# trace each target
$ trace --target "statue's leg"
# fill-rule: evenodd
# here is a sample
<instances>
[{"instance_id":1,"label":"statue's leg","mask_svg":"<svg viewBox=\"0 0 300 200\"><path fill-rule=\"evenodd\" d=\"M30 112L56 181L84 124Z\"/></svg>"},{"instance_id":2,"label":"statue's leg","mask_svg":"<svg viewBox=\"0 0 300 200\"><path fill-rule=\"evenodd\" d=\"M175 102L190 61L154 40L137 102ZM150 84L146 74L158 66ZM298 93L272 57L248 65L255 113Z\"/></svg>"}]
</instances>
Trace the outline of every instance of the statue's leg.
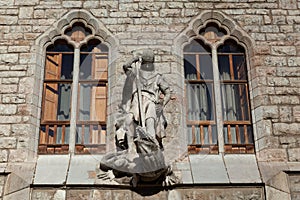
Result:
<instances>
[{"instance_id":1,"label":"statue's leg","mask_svg":"<svg viewBox=\"0 0 300 200\"><path fill-rule=\"evenodd\" d=\"M133 113L129 113L125 120L124 125L126 129L127 133L128 150L129 153L134 153L136 152L135 148L134 139L133 117Z\"/></svg>"},{"instance_id":2,"label":"statue's leg","mask_svg":"<svg viewBox=\"0 0 300 200\"><path fill-rule=\"evenodd\" d=\"M155 138L156 133L155 132L155 119L153 118L150 118L146 119L146 130L149 135L153 138Z\"/></svg>"}]
</instances>

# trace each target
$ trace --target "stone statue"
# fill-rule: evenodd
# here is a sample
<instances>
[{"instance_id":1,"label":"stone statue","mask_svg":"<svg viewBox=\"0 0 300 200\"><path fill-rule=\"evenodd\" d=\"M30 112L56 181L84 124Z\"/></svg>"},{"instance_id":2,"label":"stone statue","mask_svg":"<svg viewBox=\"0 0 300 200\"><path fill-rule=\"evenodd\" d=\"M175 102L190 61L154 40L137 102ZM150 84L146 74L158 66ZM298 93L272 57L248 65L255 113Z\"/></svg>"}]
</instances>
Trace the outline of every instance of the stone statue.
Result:
<instances>
[{"instance_id":1,"label":"stone statue","mask_svg":"<svg viewBox=\"0 0 300 200\"><path fill-rule=\"evenodd\" d=\"M140 183L145 183L169 185L178 182L170 167L166 165L164 160L162 139L166 136L164 130L167 126L167 121L162 111L170 99L170 89L162 74L155 72L154 63L154 54L152 50L146 48L141 55L133 58L122 66L127 77L124 86L122 100L115 123L116 133L115 139L118 150L116 153L109 153L104 156L100 164L100 170L103 172L98 175L99 178L107 178L107 172L112 171L115 179L121 177L131 177L130 183L135 187Z\"/></svg>"}]
</instances>

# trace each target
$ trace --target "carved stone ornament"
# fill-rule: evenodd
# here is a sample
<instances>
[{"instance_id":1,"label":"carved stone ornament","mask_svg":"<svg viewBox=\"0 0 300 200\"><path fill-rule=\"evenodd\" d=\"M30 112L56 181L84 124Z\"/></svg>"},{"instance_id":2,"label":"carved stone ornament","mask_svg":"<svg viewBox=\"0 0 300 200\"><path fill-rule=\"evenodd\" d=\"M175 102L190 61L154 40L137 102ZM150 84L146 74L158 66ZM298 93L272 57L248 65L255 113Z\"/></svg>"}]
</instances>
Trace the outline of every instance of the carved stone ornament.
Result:
<instances>
[{"instance_id":1,"label":"carved stone ornament","mask_svg":"<svg viewBox=\"0 0 300 200\"><path fill-rule=\"evenodd\" d=\"M107 153L102 159L100 163L98 175L99 180L103 181L107 181L111 184L130 184L134 187L145 184L155 184L166 186L175 184L180 181L173 172L170 166L166 165L164 156L162 140L166 136L164 131L167 126L167 122L164 113L164 108L170 99L170 89L169 85L165 80L162 74L157 73L154 68L154 54L152 50L146 49L140 55L133 58L123 65L123 69L127 77L124 84L122 99L115 122L115 143L117 148L117 152Z\"/></svg>"}]
</instances>

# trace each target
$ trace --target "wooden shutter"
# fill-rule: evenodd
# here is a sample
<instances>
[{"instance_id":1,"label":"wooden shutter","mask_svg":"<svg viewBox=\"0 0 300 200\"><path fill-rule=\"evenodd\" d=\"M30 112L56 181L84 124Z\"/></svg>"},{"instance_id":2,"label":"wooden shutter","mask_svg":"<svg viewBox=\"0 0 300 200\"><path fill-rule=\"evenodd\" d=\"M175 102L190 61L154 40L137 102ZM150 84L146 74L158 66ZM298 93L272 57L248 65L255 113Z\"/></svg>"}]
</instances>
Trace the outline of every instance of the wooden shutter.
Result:
<instances>
[{"instance_id":1,"label":"wooden shutter","mask_svg":"<svg viewBox=\"0 0 300 200\"><path fill-rule=\"evenodd\" d=\"M108 63L107 54L105 53L101 53L101 50L97 48L94 48L92 52L96 54L93 54L93 76L94 74L93 78L95 79L99 79L106 80L108 76L107 70L108 68Z\"/></svg>"},{"instance_id":2,"label":"wooden shutter","mask_svg":"<svg viewBox=\"0 0 300 200\"><path fill-rule=\"evenodd\" d=\"M107 87L105 86L96 86L92 88L91 109L91 120L93 121L97 121L106 122L106 116L107 96ZM98 48L94 48L93 51L92 72L94 81L95 80L99 80L99 78L102 82L103 80L107 80L107 66L108 62L107 55L106 53L101 53L101 50Z\"/></svg>"},{"instance_id":3,"label":"wooden shutter","mask_svg":"<svg viewBox=\"0 0 300 200\"><path fill-rule=\"evenodd\" d=\"M44 83L44 88L43 115L43 120L46 121L52 121L56 120L57 116L58 96L58 84L56 83ZM50 79L52 79L59 80L60 76L61 64L61 54L53 54L51 55L47 55L46 64L45 78L45 82Z\"/></svg>"},{"instance_id":4,"label":"wooden shutter","mask_svg":"<svg viewBox=\"0 0 300 200\"><path fill-rule=\"evenodd\" d=\"M60 77L62 54L48 54L46 57L46 63L45 80L50 79L54 79L58 80Z\"/></svg>"},{"instance_id":5,"label":"wooden shutter","mask_svg":"<svg viewBox=\"0 0 300 200\"><path fill-rule=\"evenodd\" d=\"M92 113L91 118L92 121L98 121L105 122L106 120L106 115L107 97L107 87L105 86L97 86L99 87L94 87L92 90L92 100L91 109Z\"/></svg>"}]
</instances>

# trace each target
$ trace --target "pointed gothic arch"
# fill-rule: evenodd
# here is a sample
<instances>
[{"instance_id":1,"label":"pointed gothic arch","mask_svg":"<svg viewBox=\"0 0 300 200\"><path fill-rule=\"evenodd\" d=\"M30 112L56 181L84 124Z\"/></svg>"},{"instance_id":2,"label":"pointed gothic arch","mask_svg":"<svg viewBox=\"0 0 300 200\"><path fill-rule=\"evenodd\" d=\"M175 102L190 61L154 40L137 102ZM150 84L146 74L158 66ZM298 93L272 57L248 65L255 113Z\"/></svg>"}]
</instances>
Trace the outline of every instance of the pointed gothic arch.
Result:
<instances>
[{"instance_id":1,"label":"pointed gothic arch","mask_svg":"<svg viewBox=\"0 0 300 200\"><path fill-rule=\"evenodd\" d=\"M221 12L217 11L212 11L208 10L203 12L189 23L186 29L181 32L175 39L173 48L175 55L184 55L184 47L189 44L193 41L197 40L201 40L203 44L209 46L210 48L214 48L215 55L212 58L214 65L217 65L217 49L224 44L226 41L231 40L235 42L242 47L245 51L247 67L248 75L248 80L250 92L250 96L249 100L251 105L253 100L252 95L251 80L252 80L250 72L251 68L251 62L254 55L255 43L251 37L232 19L226 15ZM212 34L205 35L206 28L213 26L215 30L223 34L222 37L217 38L216 35L211 38L207 38ZM255 114L252 107L252 122L254 135L257 135L255 127ZM184 64L182 59L180 64L181 66L181 71L177 71L182 75L184 74ZM216 90L219 86L219 82L218 78L213 82L217 83L214 89L219 93L221 92ZM219 146L219 152L224 152L224 143ZM218 77L218 74L216 74L218 66L215 67L214 77ZM184 77L184 75L181 82L183 88L185 88ZM216 100L221 98L220 93L219 96L215 96ZM223 121L221 115L218 117L221 122ZM221 139L223 142L223 138L219 139L219 143ZM218 129L222 128L220 125ZM218 113L221 109L220 107Z\"/></svg>"},{"instance_id":2,"label":"pointed gothic arch","mask_svg":"<svg viewBox=\"0 0 300 200\"><path fill-rule=\"evenodd\" d=\"M80 48L84 45L88 43L93 39L98 40L108 48L108 55L109 59L108 68L108 74L113 74L114 65L113 67L114 58L117 58L117 51L118 41L110 32L101 21L100 21L87 11L83 10L72 10L66 14L59 20L55 23L46 31L36 39L35 43L36 59L36 63L34 67L34 88L36 88L34 94L36 101L32 102L33 106L37 108L33 115L33 122L36 127L36 131L33 137L34 141L34 145L32 149L35 153L38 147L39 131L40 121L41 115L43 83L44 77L44 72L45 56L47 48L56 41L62 39L68 42L68 44L76 48ZM84 40L77 43L71 40L66 31L69 30L76 24L80 24L84 29L88 30L89 35L83 39ZM110 90L108 88L108 93ZM109 92L107 95L109 96Z\"/></svg>"}]
</instances>

